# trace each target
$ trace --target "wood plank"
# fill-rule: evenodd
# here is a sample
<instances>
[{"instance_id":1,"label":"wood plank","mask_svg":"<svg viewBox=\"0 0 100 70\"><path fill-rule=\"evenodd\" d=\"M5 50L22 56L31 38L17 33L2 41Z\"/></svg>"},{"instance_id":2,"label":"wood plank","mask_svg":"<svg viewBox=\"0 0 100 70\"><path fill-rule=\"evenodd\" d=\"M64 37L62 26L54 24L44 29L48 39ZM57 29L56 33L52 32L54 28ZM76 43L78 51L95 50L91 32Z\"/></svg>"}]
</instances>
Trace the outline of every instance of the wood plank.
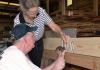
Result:
<instances>
[{"instance_id":1,"label":"wood plank","mask_svg":"<svg viewBox=\"0 0 100 70\"><path fill-rule=\"evenodd\" d=\"M81 55L78 54L68 53L66 51L65 58L66 63L68 63L79 66L90 69L94 69L94 65L93 60L94 62L94 57ZM51 50L45 50L44 53L43 57L49 59L56 59L57 57L57 53L56 55L55 51ZM96 68L95 67L95 69L96 69Z\"/></svg>"},{"instance_id":2,"label":"wood plank","mask_svg":"<svg viewBox=\"0 0 100 70\"><path fill-rule=\"evenodd\" d=\"M88 37L86 38L72 38L73 43L75 47L74 48L73 52L76 54L79 54L93 56L100 57L100 37ZM54 50L55 50L55 48L60 45L61 45L61 39L59 38L46 38L44 41L44 43L45 49Z\"/></svg>"},{"instance_id":3,"label":"wood plank","mask_svg":"<svg viewBox=\"0 0 100 70\"><path fill-rule=\"evenodd\" d=\"M100 38L98 37L91 37L89 38L79 38L74 41L76 46L75 49L74 53L86 55L95 56L100 57L99 52L100 54Z\"/></svg>"},{"instance_id":4,"label":"wood plank","mask_svg":"<svg viewBox=\"0 0 100 70\"><path fill-rule=\"evenodd\" d=\"M100 37L88 37L84 38L72 38L73 43L75 46L74 51L73 49L73 53L67 52L66 50L65 58L66 62L71 64L79 66L90 69L95 70L100 70L100 42L99 44L100 40ZM57 46L61 45L61 39L59 38L46 38L44 41L45 45L44 43L45 48L43 57L47 58L48 59L56 59L57 58L57 54L54 52L56 51L54 51Z\"/></svg>"},{"instance_id":5,"label":"wood plank","mask_svg":"<svg viewBox=\"0 0 100 70\"><path fill-rule=\"evenodd\" d=\"M100 70L100 58L95 58L94 62L95 60L95 69L93 70Z\"/></svg>"}]
</instances>

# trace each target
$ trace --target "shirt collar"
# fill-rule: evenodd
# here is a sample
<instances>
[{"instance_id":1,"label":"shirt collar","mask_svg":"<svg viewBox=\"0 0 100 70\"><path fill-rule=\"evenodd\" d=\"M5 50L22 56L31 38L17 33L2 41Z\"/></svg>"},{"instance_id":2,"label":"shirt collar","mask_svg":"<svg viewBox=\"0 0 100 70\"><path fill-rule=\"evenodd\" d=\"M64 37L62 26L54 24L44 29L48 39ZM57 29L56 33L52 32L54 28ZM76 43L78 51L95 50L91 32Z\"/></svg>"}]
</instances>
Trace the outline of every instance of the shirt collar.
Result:
<instances>
[{"instance_id":1,"label":"shirt collar","mask_svg":"<svg viewBox=\"0 0 100 70\"><path fill-rule=\"evenodd\" d=\"M20 12L19 17L20 23L26 23L23 15L22 12ZM36 17L37 19L37 17L39 14L38 12L35 18L34 16L33 21Z\"/></svg>"}]
</instances>

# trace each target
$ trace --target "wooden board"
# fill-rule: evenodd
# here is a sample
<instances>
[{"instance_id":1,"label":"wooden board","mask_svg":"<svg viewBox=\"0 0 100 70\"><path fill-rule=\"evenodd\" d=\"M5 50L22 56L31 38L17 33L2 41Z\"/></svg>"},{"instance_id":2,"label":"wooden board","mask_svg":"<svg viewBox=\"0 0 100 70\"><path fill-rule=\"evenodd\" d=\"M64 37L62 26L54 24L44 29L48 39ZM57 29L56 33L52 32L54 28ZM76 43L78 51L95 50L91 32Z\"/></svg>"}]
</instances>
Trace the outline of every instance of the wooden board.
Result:
<instances>
[{"instance_id":1,"label":"wooden board","mask_svg":"<svg viewBox=\"0 0 100 70\"><path fill-rule=\"evenodd\" d=\"M75 65L89 69L94 70L100 70L100 57L96 57L84 55L71 53L66 52L65 55L65 59L66 63L72 64ZM50 50L45 49L44 52L43 58L42 61L42 65L46 66L44 67L48 66L49 62L52 58L54 61L57 57L57 54L54 52L56 51Z\"/></svg>"},{"instance_id":2,"label":"wooden board","mask_svg":"<svg viewBox=\"0 0 100 70\"><path fill-rule=\"evenodd\" d=\"M100 57L100 37L88 37L86 38L73 38L72 40L75 47L74 48L73 53L78 54L86 55L93 56ZM45 49L50 50L55 50L56 47L60 45L61 45L61 39L59 38L46 38L44 41L44 43Z\"/></svg>"}]
</instances>

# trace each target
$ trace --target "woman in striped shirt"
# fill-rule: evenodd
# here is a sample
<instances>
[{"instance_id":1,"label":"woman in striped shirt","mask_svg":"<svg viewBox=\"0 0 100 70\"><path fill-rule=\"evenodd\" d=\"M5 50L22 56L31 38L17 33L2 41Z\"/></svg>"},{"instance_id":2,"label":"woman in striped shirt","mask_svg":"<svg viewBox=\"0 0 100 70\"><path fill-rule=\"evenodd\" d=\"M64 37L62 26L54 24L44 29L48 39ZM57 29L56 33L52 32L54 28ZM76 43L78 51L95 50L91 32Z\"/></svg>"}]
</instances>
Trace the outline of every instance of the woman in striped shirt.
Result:
<instances>
[{"instance_id":1,"label":"woman in striped shirt","mask_svg":"<svg viewBox=\"0 0 100 70\"><path fill-rule=\"evenodd\" d=\"M51 29L52 30L57 33L59 33L61 37L65 44L66 43L67 43L69 39L69 36L66 36L65 33L63 33L61 29L58 25L53 22L53 21L43 8L39 7L39 0L19 0L19 1L21 12L17 14L17 15L14 20L14 26L16 26L18 24L25 24L31 27L37 26L39 28L34 32L36 40L35 47L35 48L31 50L32 51L28 53L28 54L30 58L33 63L40 67L42 55L43 53L43 48L44 50L43 46L43 43L42 38L44 33L45 25L49 26Z\"/></svg>"}]
</instances>

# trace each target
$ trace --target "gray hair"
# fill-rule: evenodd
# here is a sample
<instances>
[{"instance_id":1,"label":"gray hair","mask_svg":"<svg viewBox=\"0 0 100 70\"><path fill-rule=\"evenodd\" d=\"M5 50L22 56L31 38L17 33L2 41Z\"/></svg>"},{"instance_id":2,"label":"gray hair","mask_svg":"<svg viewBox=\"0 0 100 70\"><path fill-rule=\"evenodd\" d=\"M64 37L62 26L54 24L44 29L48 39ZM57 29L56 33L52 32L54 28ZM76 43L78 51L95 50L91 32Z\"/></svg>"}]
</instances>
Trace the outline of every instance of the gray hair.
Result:
<instances>
[{"instance_id":1,"label":"gray hair","mask_svg":"<svg viewBox=\"0 0 100 70\"><path fill-rule=\"evenodd\" d=\"M38 7L40 3L39 4L39 0L19 0L20 8L23 13L24 13L30 9L30 8L34 7Z\"/></svg>"}]
</instances>

